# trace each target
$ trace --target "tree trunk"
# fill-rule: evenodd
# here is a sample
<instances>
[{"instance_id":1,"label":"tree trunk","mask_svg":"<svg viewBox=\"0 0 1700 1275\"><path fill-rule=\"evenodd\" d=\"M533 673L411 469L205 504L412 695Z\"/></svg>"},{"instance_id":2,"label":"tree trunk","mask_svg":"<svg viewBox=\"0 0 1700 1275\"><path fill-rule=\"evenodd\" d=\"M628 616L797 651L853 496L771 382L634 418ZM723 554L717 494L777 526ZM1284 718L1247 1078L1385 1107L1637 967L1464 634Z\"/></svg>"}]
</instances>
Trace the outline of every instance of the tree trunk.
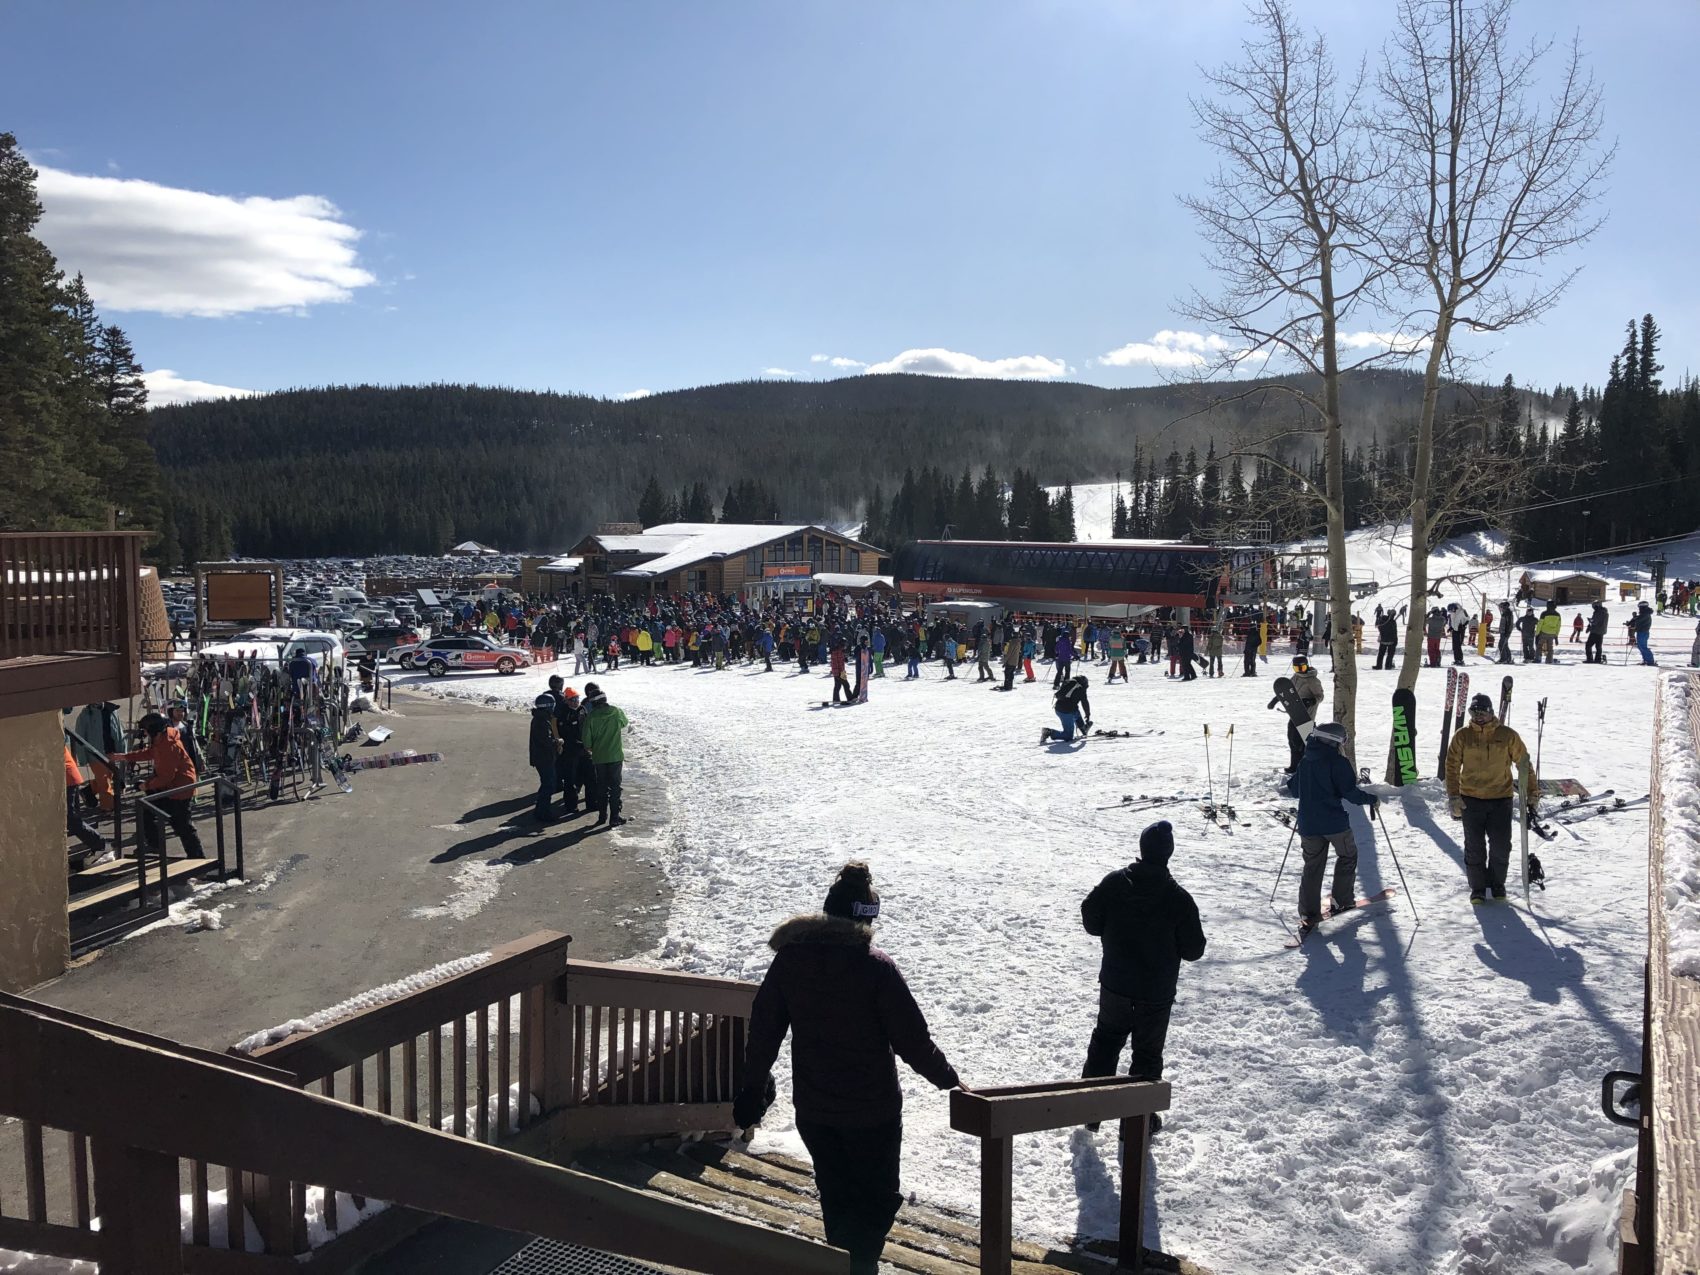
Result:
<instances>
[{"instance_id":1,"label":"tree trunk","mask_svg":"<svg viewBox=\"0 0 1700 1275\"><path fill-rule=\"evenodd\" d=\"M1337 335L1330 249L1323 248L1320 272L1326 478L1326 507L1333 678L1333 720L1344 726L1347 738L1346 751L1356 765L1355 707L1358 679L1355 646L1351 639L1351 592L1347 566L1343 482L1343 434L1340 413Z\"/></svg>"},{"instance_id":2,"label":"tree trunk","mask_svg":"<svg viewBox=\"0 0 1700 1275\"><path fill-rule=\"evenodd\" d=\"M1435 421L1438 403L1438 382L1450 334L1451 311L1443 306L1436 328L1424 372L1424 391L1415 447L1410 510L1411 529L1409 598L1397 689L1415 689L1423 656L1423 640L1428 590L1427 568L1429 552L1429 496L1432 479ZM1390 738L1386 767L1386 783L1397 783L1397 761Z\"/></svg>"}]
</instances>

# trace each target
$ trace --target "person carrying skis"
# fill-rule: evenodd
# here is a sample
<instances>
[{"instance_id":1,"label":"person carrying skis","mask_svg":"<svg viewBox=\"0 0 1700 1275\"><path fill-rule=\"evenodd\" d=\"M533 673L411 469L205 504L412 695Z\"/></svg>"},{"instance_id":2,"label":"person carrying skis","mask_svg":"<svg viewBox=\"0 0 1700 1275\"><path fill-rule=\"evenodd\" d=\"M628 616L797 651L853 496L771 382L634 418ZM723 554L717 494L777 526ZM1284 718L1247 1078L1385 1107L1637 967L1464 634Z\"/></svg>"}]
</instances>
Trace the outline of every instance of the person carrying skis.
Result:
<instances>
[{"instance_id":1,"label":"person carrying skis","mask_svg":"<svg viewBox=\"0 0 1700 1275\"><path fill-rule=\"evenodd\" d=\"M1320 893L1330 847L1336 854L1331 890L1331 913L1347 910L1354 905L1357 850L1347 814L1342 803L1348 801L1375 812L1379 800L1359 787L1351 766L1342 751L1346 741L1345 727L1337 723L1317 724L1308 737L1298 771L1298 805L1297 828L1304 865L1299 888L1300 938L1305 937L1322 919Z\"/></svg>"},{"instance_id":2,"label":"person carrying skis","mask_svg":"<svg viewBox=\"0 0 1700 1275\"><path fill-rule=\"evenodd\" d=\"M1042 728L1040 743L1047 743L1055 736L1060 734L1064 743L1072 743L1078 727L1083 737L1091 730L1091 712L1088 697L1088 677L1083 674L1070 679L1057 689L1054 699L1054 710L1063 728L1060 732L1052 728Z\"/></svg>"},{"instance_id":3,"label":"person carrying skis","mask_svg":"<svg viewBox=\"0 0 1700 1275\"><path fill-rule=\"evenodd\" d=\"M788 1030L791 1035L793 1101L797 1131L812 1156L827 1243L850 1252L852 1275L875 1275L884 1243L904 1199L899 1187L903 1099L895 1062L897 1056L938 1089L968 1088L929 1034L927 1022L894 961L872 942L880 902L867 864L850 860L830 887L820 914L795 916L777 926L768 942L775 954L751 1007L742 1084L733 1101L733 1121L746 1132L761 1121L775 1094L771 1071Z\"/></svg>"},{"instance_id":4,"label":"person carrying skis","mask_svg":"<svg viewBox=\"0 0 1700 1275\"><path fill-rule=\"evenodd\" d=\"M1101 939L1099 1010L1082 1071L1084 1077L1114 1076L1122 1049L1131 1041L1128 1076L1153 1082L1162 1079L1166 1038L1176 994L1181 961L1199 961L1207 947L1198 909L1191 895L1173 879L1168 867L1174 848L1173 828L1168 821L1159 821L1141 831L1138 860L1105 876L1080 905L1084 931ZM1154 1113L1150 1124L1154 1133L1162 1124Z\"/></svg>"},{"instance_id":5,"label":"person carrying skis","mask_svg":"<svg viewBox=\"0 0 1700 1275\"><path fill-rule=\"evenodd\" d=\"M1306 656L1296 656L1293 661L1292 683L1297 694L1308 715L1307 720L1314 722L1325 693L1320 678L1312 668ZM1290 763L1284 773L1291 775L1297 771L1304 752L1304 740L1298 729L1298 725L1289 714L1287 729Z\"/></svg>"},{"instance_id":6,"label":"person carrying skis","mask_svg":"<svg viewBox=\"0 0 1700 1275\"><path fill-rule=\"evenodd\" d=\"M1562 624L1562 618L1558 612L1556 602L1549 600L1542 614L1537 621L1536 631L1538 654L1541 661L1548 664L1556 663L1555 651Z\"/></svg>"},{"instance_id":7,"label":"person carrying skis","mask_svg":"<svg viewBox=\"0 0 1700 1275\"><path fill-rule=\"evenodd\" d=\"M1528 814L1532 819L1537 810L1538 782L1527 749L1517 732L1496 720L1493 703L1487 694L1476 694L1470 700L1467 725L1453 736L1447 751L1445 779L1451 817L1463 821L1465 865L1472 904L1483 903L1489 891L1496 902L1505 898L1511 839L1513 796L1520 781Z\"/></svg>"},{"instance_id":8,"label":"person carrying skis","mask_svg":"<svg viewBox=\"0 0 1700 1275\"><path fill-rule=\"evenodd\" d=\"M1394 668L1394 660L1398 637L1398 624L1396 612L1390 609L1378 615L1376 622L1378 641L1377 657L1374 668L1378 670Z\"/></svg>"}]
</instances>

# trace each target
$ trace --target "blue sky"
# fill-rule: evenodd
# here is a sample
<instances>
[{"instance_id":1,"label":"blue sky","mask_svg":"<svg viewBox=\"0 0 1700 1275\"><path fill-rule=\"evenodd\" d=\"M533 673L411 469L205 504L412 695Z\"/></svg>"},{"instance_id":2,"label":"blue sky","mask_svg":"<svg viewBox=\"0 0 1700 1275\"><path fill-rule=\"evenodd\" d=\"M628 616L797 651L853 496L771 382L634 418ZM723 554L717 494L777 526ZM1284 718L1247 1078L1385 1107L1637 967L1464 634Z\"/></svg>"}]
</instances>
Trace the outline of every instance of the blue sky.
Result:
<instances>
[{"instance_id":1,"label":"blue sky","mask_svg":"<svg viewBox=\"0 0 1700 1275\"><path fill-rule=\"evenodd\" d=\"M67 270L88 275L104 314L128 328L146 367L172 372L155 397L194 396L192 382L259 390L326 383L460 380L616 395L787 372L801 378L843 374L859 364L1066 377L1112 386L1156 382L1160 368L1101 364L1107 352L1189 325L1174 302L1210 280L1195 227L1175 196L1199 189L1215 161L1196 136L1186 98L1201 89L1198 66L1229 58L1247 29L1240 3L1056 0L902 3L503 3L88 4L9 0L0 50L0 121L43 169L44 236ZM1563 303L1540 325L1476 346L1486 376L1536 384L1601 380L1625 320L1651 309L1665 330L1668 377L1692 367L1700 315L1693 130L1700 97L1690 59L1700 40L1700 5L1688 0L1524 0L1518 31L1581 37L1606 94L1607 128L1621 143L1600 236L1572 259L1585 269ZM1323 26L1346 61L1381 42L1392 0L1294 0L1301 21Z\"/></svg>"}]
</instances>

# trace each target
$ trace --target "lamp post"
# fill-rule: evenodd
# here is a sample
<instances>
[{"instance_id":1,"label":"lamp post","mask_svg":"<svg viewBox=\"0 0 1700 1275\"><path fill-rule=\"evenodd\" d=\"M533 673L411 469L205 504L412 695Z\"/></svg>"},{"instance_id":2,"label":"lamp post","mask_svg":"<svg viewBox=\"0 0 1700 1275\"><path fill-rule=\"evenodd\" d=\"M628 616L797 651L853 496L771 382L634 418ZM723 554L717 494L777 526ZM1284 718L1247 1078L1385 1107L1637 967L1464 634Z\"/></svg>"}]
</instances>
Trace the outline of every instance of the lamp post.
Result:
<instances>
[{"instance_id":1,"label":"lamp post","mask_svg":"<svg viewBox=\"0 0 1700 1275\"><path fill-rule=\"evenodd\" d=\"M1650 559L1646 560L1645 564L1652 573L1653 579L1653 590L1655 605L1658 597L1663 591L1665 572L1669 564L1668 558L1661 552Z\"/></svg>"},{"instance_id":2,"label":"lamp post","mask_svg":"<svg viewBox=\"0 0 1700 1275\"><path fill-rule=\"evenodd\" d=\"M1582 514L1583 521L1582 528L1582 551L1585 555L1589 546L1589 520L1591 516L1591 509L1583 509Z\"/></svg>"}]
</instances>

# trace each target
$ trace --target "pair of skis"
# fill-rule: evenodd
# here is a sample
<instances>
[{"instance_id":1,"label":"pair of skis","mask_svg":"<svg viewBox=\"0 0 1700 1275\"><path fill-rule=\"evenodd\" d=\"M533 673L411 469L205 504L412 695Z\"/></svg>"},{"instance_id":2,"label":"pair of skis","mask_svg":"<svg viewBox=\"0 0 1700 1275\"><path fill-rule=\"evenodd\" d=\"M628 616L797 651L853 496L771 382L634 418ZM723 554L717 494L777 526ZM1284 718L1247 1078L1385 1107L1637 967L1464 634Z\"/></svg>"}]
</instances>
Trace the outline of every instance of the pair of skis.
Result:
<instances>
[{"instance_id":1,"label":"pair of skis","mask_svg":"<svg viewBox=\"0 0 1700 1275\"><path fill-rule=\"evenodd\" d=\"M1448 666L1443 718L1437 767L1437 775L1444 776L1447 757L1455 723L1461 730L1465 721L1469 690L1469 674L1454 666Z\"/></svg>"},{"instance_id":2,"label":"pair of skis","mask_svg":"<svg viewBox=\"0 0 1700 1275\"><path fill-rule=\"evenodd\" d=\"M1398 893L1396 888L1388 887L1372 895L1356 898L1349 907L1335 907L1331 901L1325 902L1322 921L1331 920L1377 903L1390 900ZM1308 937L1320 927L1320 923L1306 927L1301 920L1299 931L1285 940L1284 946L1288 951L1300 948Z\"/></svg>"},{"instance_id":3,"label":"pair of skis","mask_svg":"<svg viewBox=\"0 0 1700 1275\"><path fill-rule=\"evenodd\" d=\"M1227 729L1228 753L1224 792L1220 804L1216 799L1210 752L1211 728L1206 722L1203 727L1207 776L1208 800L1201 806L1207 818L1224 830L1228 830L1237 819L1237 814L1231 802L1234 727L1231 723Z\"/></svg>"}]
</instances>

